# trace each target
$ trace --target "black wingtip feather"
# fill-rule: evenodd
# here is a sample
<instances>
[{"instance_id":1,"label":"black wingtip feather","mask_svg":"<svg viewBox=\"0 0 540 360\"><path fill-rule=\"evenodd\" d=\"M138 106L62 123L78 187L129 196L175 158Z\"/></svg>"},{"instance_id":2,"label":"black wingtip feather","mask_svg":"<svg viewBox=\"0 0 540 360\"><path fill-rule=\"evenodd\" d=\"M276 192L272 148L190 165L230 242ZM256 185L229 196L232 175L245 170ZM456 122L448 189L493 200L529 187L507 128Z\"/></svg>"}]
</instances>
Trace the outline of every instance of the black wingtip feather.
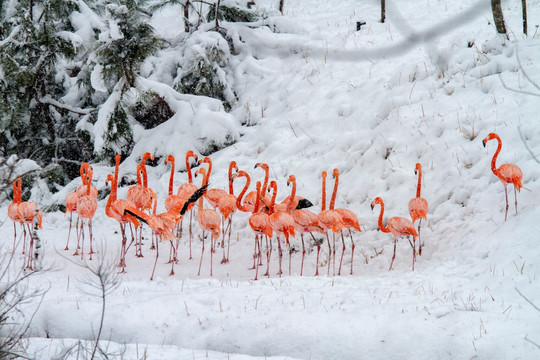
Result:
<instances>
[{"instance_id":1,"label":"black wingtip feather","mask_svg":"<svg viewBox=\"0 0 540 360\"><path fill-rule=\"evenodd\" d=\"M308 199L300 199L297 206L295 209L303 209L308 208L312 206L313 206L313 202L312 204Z\"/></svg>"},{"instance_id":2,"label":"black wingtip feather","mask_svg":"<svg viewBox=\"0 0 540 360\"><path fill-rule=\"evenodd\" d=\"M206 191L208 186L206 185L200 188L194 192L190 198L185 202L180 212L180 215L184 215L187 211L190 204L195 202L202 196L203 196Z\"/></svg>"}]
</instances>

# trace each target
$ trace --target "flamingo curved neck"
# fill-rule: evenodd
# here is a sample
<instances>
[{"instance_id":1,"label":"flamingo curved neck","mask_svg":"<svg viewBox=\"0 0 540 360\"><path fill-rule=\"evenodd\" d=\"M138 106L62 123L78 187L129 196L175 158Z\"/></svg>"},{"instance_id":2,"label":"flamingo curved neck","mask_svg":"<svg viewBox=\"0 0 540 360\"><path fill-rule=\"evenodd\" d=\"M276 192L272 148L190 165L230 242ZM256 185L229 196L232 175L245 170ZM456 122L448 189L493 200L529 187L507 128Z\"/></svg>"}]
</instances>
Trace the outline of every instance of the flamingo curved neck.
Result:
<instances>
[{"instance_id":1,"label":"flamingo curved neck","mask_svg":"<svg viewBox=\"0 0 540 360\"><path fill-rule=\"evenodd\" d=\"M186 168L188 175L188 181L191 185L193 181L193 180L191 168L190 164L189 159L191 156L188 154L186 157L185 162Z\"/></svg>"},{"instance_id":2,"label":"flamingo curved neck","mask_svg":"<svg viewBox=\"0 0 540 360\"><path fill-rule=\"evenodd\" d=\"M321 211L325 211L326 209L326 175L327 174L323 173L322 178L322 196Z\"/></svg>"},{"instance_id":3,"label":"flamingo curved neck","mask_svg":"<svg viewBox=\"0 0 540 360\"><path fill-rule=\"evenodd\" d=\"M169 182L169 186L168 195L172 195L173 194L173 190L174 176L175 164L174 160L173 160L169 162L171 162L171 172Z\"/></svg>"},{"instance_id":4,"label":"flamingo curved neck","mask_svg":"<svg viewBox=\"0 0 540 360\"><path fill-rule=\"evenodd\" d=\"M418 180L416 196L418 198L422 197L421 196L421 185L422 171L421 166L418 170Z\"/></svg>"},{"instance_id":5,"label":"flamingo curved neck","mask_svg":"<svg viewBox=\"0 0 540 360\"><path fill-rule=\"evenodd\" d=\"M329 207L330 210L334 210L335 202L336 197L339 183L339 173L336 172L334 175L335 175L335 179L333 191Z\"/></svg>"},{"instance_id":6,"label":"flamingo curved neck","mask_svg":"<svg viewBox=\"0 0 540 360\"><path fill-rule=\"evenodd\" d=\"M250 178L248 174L243 172L237 176L241 176L246 177L246 183L243 188L238 197L236 202L237 208L241 211L246 212L247 210L242 202L243 197L247 191L249 187L250 183ZM256 200L258 203L258 193L257 196L257 200ZM259 185L259 189L260 187L260 183L258 183Z\"/></svg>"},{"instance_id":7,"label":"flamingo curved neck","mask_svg":"<svg viewBox=\"0 0 540 360\"><path fill-rule=\"evenodd\" d=\"M270 185L271 189L272 187L273 192L270 204L269 212L272 213L274 212L275 200L276 200L277 192L277 184L274 182L273 181Z\"/></svg>"},{"instance_id":8,"label":"flamingo curved neck","mask_svg":"<svg viewBox=\"0 0 540 360\"><path fill-rule=\"evenodd\" d=\"M259 182L257 182L256 189L256 199L253 213L257 213L259 209L260 203L260 199L261 183ZM243 196L243 192L241 195Z\"/></svg>"},{"instance_id":9,"label":"flamingo curved neck","mask_svg":"<svg viewBox=\"0 0 540 360\"><path fill-rule=\"evenodd\" d=\"M491 166L492 172L496 174L497 173L497 169L496 164L497 158L501 150L502 146L502 142L500 138L501 137L495 136L497 137L493 137L497 140L498 144L497 149L492 159Z\"/></svg>"},{"instance_id":10,"label":"flamingo curved neck","mask_svg":"<svg viewBox=\"0 0 540 360\"><path fill-rule=\"evenodd\" d=\"M390 231L390 229L383 225L383 216L385 208L383 202L381 202L380 205L381 205L381 209L380 214L378 220L378 225L381 231L385 233L391 232Z\"/></svg>"},{"instance_id":11,"label":"flamingo curved neck","mask_svg":"<svg viewBox=\"0 0 540 360\"><path fill-rule=\"evenodd\" d=\"M287 206L287 212L291 212L293 209L294 203L294 199L296 195L296 181L295 177L293 177L291 178L292 184L292 189L291 191L289 204Z\"/></svg>"},{"instance_id":12,"label":"flamingo curved neck","mask_svg":"<svg viewBox=\"0 0 540 360\"><path fill-rule=\"evenodd\" d=\"M229 166L228 177L229 175L229 194L233 195L234 193L233 183L232 174L234 166L234 164L232 161Z\"/></svg>"},{"instance_id":13,"label":"flamingo curved neck","mask_svg":"<svg viewBox=\"0 0 540 360\"><path fill-rule=\"evenodd\" d=\"M262 166L262 167L265 172L265 176L263 184L261 188L261 192L263 195L266 191L268 186L269 174L269 170L268 166Z\"/></svg>"}]
</instances>

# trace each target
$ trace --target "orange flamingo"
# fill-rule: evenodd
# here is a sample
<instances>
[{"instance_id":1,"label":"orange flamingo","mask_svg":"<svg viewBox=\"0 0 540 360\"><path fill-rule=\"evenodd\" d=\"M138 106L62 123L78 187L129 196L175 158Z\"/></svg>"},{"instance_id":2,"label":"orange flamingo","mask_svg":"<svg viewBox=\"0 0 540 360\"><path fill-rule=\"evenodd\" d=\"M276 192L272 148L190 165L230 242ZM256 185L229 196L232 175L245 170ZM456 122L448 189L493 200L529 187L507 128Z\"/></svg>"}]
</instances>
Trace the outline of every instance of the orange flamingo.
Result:
<instances>
[{"instance_id":1,"label":"orange flamingo","mask_svg":"<svg viewBox=\"0 0 540 360\"><path fill-rule=\"evenodd\" d=\"M290 264L292 253L289 238L290 236L295 237L295 225L294 220L290 212L292 211L293 201L289 201L289 207L284 211L275 210L275 200L277 193L277 183L273 181L269 184L273 191L271 203L269 211L269 221L272 228L276 234L278 244L279 260L279 269L278 274L281 278L282 272L282 259L283 255L280 242L280 233L285 237L286 243L289 249L289 275L290 273ZM296 189L294 185L290 198L294 199ZM288 180L288 183L291 182L294 175L291 175Z\"/></svg>"},{"instance_id":2,"label":"orange flamingo","mask_svg":"<svg viewBox=\"0 0 540 360\"><path fill-rule=\"evenodd\" d=\"M487 137L483 139L482 143L485 148L486 144L489 140L496 139L498 143L497 149L492 159L491 164L491 169L494 174L499 178L503 185L505 190L506 204L505 221L507 220L507 216L509 207L507 189L508 184L514 184L515 204L516 214L517 216L517 197L516 188L518 192L523 187L522 182L523 174L520 168L513 164L504 164L497 168L496 165L497 158L501 150L502 146L502 142L500 137L495 133L489 133Z\"/></svg>"},{"instance_id":3,"label":"orange flamingo","mask_svg":"<svg viewBox=\"0 0 540 360\"><path fill-rule=\"evenodd\" d=\"M78 215L81 220L81 224L80 233L82 237L81 252L81 259L84 259L84 220L88 220L88 229L89 233L90 243L89 259L92 260L92 254L94 253L92 245L93 238L92 229L92 219L97 209L97 198L91 194L91 184L93 173L92 169L88 169L86 172L87 181L86 179L86 187L87 191L86 194L80 197L77 204L77 211Z\"/></svg>"},{"instance_id":4,"label":"orange flamingo","mask_svg":"<svg viewBox=\"0 0 540 360\"><path fill-rule=\"evenodd\" d=\"M65 214L69 213L70 214L69 221L69 225L68 236L65 249L63 250L69 250L69 246L68 248L69 243L70 235L72 227L72 218L74 211L76 214L76 208L79 197L76 191L69 193L66 197L65 201L66 211L65 209ZM76 227L78 226L77 224Z\"/></svg>"},{"instance_id":5,"label":"orange flamingo","mask_svg":"<svg viewBox=\"0 0 540 360\"><path fill-rule=\"evenodd\" d=\"M121 156L116 154L115 159L115 171L114 176L110 174L107 177L106 183L111 183L111 192L108 199L105 211L107 216L116 220L120 226L122 238L122 244L120 257L120 261L118 266L122 268L121 273L125 272L126 263L125 261L125 257L127 250L127 246L126 225L131 224L137 229L140 225L139 221L131 215L124 215L124 211L126 207L136 207L133 203L125 199L117 199L117 190L119 167ZM134 236L132 232L131 234L133 243Z\"/></svg>"},{"instance_id":6,"label":"orange flamingo","mask_svg":"<svg viewBox=\"0 0 540 360\"><path fill-rule=\"evenodd\" d=\"M391 217L387 222L387 226L384 226L383 221L382 222L385 207L382 198L376 197L374 201L371 204L372 211L376 204L380 204L381 208L380 214L378 220L378 225L381 231L385 233L391 233L394 238L394 250L389 270L392 270L392 266L396 255L396 250L397 240L399 236L413 236L413 263L412 268L413 272L416 258L416 251L415 244L418 234L413 224L409 219L402 217Z\"/></svg>"},{"instance_id":7,"label":"orange flamingo","mask_svg":"<svg viewBox=\"0 0 540 360\"><path fill-rule=\"evenodd\" d=\"M261 183L257 182L256 186L257 192L259 195L256 200L254 208L253 213L249 219L250 228L251 227L255 234L254 263L252 267L256 269L256 274L254 280L258 280L258 268L260 264L261 254L262 236L265 235L267 239L272 238L273 232L272 228L270 224L268 214L263 212L259 212L260 199L261 187ZM241 202L242 193L247 189L247 185L237 199ZM238 176L240 176L242 172L240 171ZM247 176L247 173L244 174Z\"/></svg>"},{"instance_id":8,"label":"orange flamingo","mask_svg":"<svg viewBox=\"0 0 540 360\"><path fill-rule=\"evenodd\" d=\"M198 163L198 158L196 154L191 150L186 152L185 163L186 169L188 176L188 183L182 184L178 189L176 194L186 201L198 188L193 183L193 179L190 162L190 158L194 158L195 162ZM192 223L193 211L194 203L190 205L188 211L190 212L189 229L189 258L191 261L192 257L191 245L192 241ZM180 223L180 228L182 228L182 223Z\"/></svg>"},{"instance_id":9,"label":"orange flamingo","mask_svg":"<svg viewBox=\"0 0 540 360\"><path fill-rule=\"evenodd\" d=\"M86 174L89 169L92 170L92 168L89 163L82 163L80 169L80 175L83 185L79 186L76 191L77 192L77 196L80 197L86 195L87 191L87 187L86 182L87 176ZM98 194L98 189L90 184L90 189L91 195L97 198Z\"/></svg>"},{"instance_id":10,"label":"orange flamingo","mask_svg":"<svg viewBox=\"0 0 540 360\"><path fill-rule=\"evenodd\" d=\"M42 228L42 211L38 209L36 203L28 201L19 203L17 210L19 217L24 224L26 224L29 234L33 233L32 232L31 224L33 224L36 215L38 219L39 228ZM30 234L30 241L28 249L28 259L26 268L33 271L33 264L32 266L34 256L33 251L33 242L34 238ZM23 245L23 254L24 252L24 243Z\"/></svg>"},{"instance_id":11,"label":"orange flamingo","mask_svg":"<svg viewBox=\"0 0 540 360\"><path fill-rule=\"evenodd\" d=\"M303 274L303 269L305 254L306 253L304 239L303 237L304 233L309 233L316 244L319 242L314 238L313 232L325 233L325 231L320 223L319 218L317 214L309 210L305 209L296 209L292 211L292 215L295 222L296 230L300 232L302 245L302 256L300 276L304 275Z\"/></svg>"},{"instance_id":12,"label":"orange flamingo","mask_svg":"<svg viewBox=\"0 0 540 360\"><path fill-rule=\"evenodd\" d=\"M8 217L13 221L14 225L14 234L13 251L15 251L16 241L16 224L19 223L23 229L23 233L25 234L23 222L18 212L18 207L22 200L22 182L21 177L12 182L13 188L13 201L8 207Z\"/></svg>"},{"instance_id":13,"label":"orange flamingo","mask_svg":"<svg viewBox=\"0 0 540 360\"><path fill-rule=\"evenodd\" d=\"M210 276L213 276L213 272L212 268L214 247L213 246L214 242L220 235L220 224L221 220L219 215L214 209L204 209L203 196L198 199L198 207L197 220L202 230L202 247L201 256L198 273L199 277L205 246L205 231L209 231L212 236L210 254L211 258L210 265ZM208 185L208 176L205 168L201 168L195 173L203 175L203 188L205 188L205 192Z\"/></svg>"},{"instance_id":14,"label":"orange flamingo","mask_svg":"<svg viewBox=\"0 0 540 360\"><path fill-rule=\"evenodd\" d=\"M353 263L355 244L352 235L351 228L361 233L361 230L357 216L352 211L348 209L340 208L334 209L336 196L339 182L339 171L336 167L333 171L334 179L334 189L331 201L329 205L329 210L334 210L340 214L344 223L346 228L348 229L352 245L351 250L351 267L350 274L353 274ZM343 246L338 273L338 275L341 275L341 269L345 248L346 250L343 234L341 230L341 235Z\"/></svg>"},{"instance_id":15,"label":"orange flamingo","mask_svg":"<svg viewBox=\"0 0 540 360\"><path fill-rule=\"evenodd\" d=\"M326 210L326 182L327 172L323 170L322 175L322 194L321 211L318 215L320 223L324 230L326 237L329 249L328 262L328 276L330 273L330 266L332 255L332 247L329 239L328 230L331 230L333 234L334 246L335 244L335 234L340 233L343 228L345 228L345 224L341 215L337 211L330 209ZM315 276L319 275L318 274L320 244L321 243L317 242L317 264ZM335 259L334 261L334 273L335 271ZM334 260L335 258L335 248L334 250Z\"/></svg>"},{"instance_id":16,"label":"orange flamingo","mask_svg":"<svg viewBox=\"0 0 540 360\"><path fill-rule=\"evenodd\" d=\"M262 241L262 234L258 234L261 232L266 234L270 233L270 239L272 236L272 230L268 222L268 213L259 212L261 202L259 197L255 197L255 204L246 203L244 196L248 189L251 181L248 173L240 169L236 177L246 177L246 183L236 200L236 205L237 209L243 212L252 212L250 219L250 225L256 233L254 246L253 265L250 269L255 269L257 262L257 258L261 261L260 257L261 253L261 245L258 241ZM262 186L260 182L256 182L258 187L257 192L260 194ZM259 228L259 225L262 225L266 222L267 227ZM253 218L254 224L251 226L251 216ZM268 247L268 235L267 237L267 249ZM258 228L254 230L253 225ZM254 193L252 191L248 194Z\"/></svg>"},{"instance_id":17,"label":"orange flamingo","mask_svg":"<svg viewBox=\"0 0 540 360\"><path fill-rule=\"evenodd\" d=\"M229 165L229 169L228 173L229 179L229 193L227 193L218 198L217 203L217 207L218 211L222 214L222 240L221 245L223 252L223 257L221 263L229 263L229 257L230 239L232 228L232 215L237 211L236 202L236 197L234 194L233 181L237 174L232 172L234 170L238 171L237 165L235 161L231 161ZM226 234L228 234L227 256L226 256L224 247L225 239ZM227 225L224 223L228 220Z\"/></svg>"},{"instance_id":18,"label":"orange flamingo","mask_svg":"<svg viewBox=\"0 0 540 360\"><path fill-rule=\"evenodd\" d=\"M417 188L416 197L409 201L409 211L413 224L419 219L418 231L419 245L419 255L423 254L422 253L422 242L420 236L420 231L422 218L426 221L428 209L428 205L427 200L421 197L421 189L422 169L421 164L417 163L415 167L415 172L418 176L418 181Z\"/></svg>"}]
</instances>

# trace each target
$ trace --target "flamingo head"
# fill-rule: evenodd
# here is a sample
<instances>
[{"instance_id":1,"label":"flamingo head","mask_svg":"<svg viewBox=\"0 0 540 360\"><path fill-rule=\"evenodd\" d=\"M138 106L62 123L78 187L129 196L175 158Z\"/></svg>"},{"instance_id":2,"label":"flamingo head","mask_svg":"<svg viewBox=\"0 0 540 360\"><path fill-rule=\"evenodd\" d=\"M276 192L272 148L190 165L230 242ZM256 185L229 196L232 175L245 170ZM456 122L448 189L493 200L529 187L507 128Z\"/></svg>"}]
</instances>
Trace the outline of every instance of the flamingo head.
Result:
<instances>
[{"instance_id":1,"label":"flamingo head","mask_svg":"<svg viewBox=\"0 0 540 360\"><path fill-rule=\"evenodd\" d=\"M339 176L339 171L336 167L334 170L333 168L333 177L336 178Z\"/></svg>"},{"instance_id":2,"label":"flamingo head","mask_svg":"<svg viewBox=\"0 0 540 360\"><path fill-rule=\"evenodd\" d=\"M186 154L186 161L189 161L189 158L193 157L197 163L198 159L198 157L192 150L188 150Z\"/></svg>"},{"instance_id":3,"label":"flamingo head","mask_svg":"<svg viewBox=\"0 0 540 360\"><path fill-rule=\"evenodd\" d=\"M199 166L200 164L205 163L211 164L212 162L210 158L208 157L204 157L203 159L199 160L198 161Z\"/></svg>"},{"instance_id":4,"label":"flamingo head","mask_svg":"<svg viewBox=\"0 0 540 360\"><path fill-rule=\"evenodd\" d=\"M417 175L420 170L421 172L421 165L420 163L416 163L415 170L415 175Z\"/></svg>"},{"instance_id":5,"label":"flamingo head","mask_svg":"<svg viewBox=\"0 0 540 360\"><path fill-rule=\"evenodd\" d=\"M325 179L327 176L327 172L326 171L322 171L322 175L321 173L323 179Z\"/></svg>"},{"instance_id":6,"label":"flamingo head","mask_svg":"<svg viewBox=\"0 0 540 360\"><path fill-rule=\"evenodd\" d=\"M287 186L288 186L292 183L296 181L296 179L294 175L290 175L287 181Z\"/></svg>"},{"instance_id":7,"label":"flamingo head","mask_svg":"<svg viewBox=\"0 0 540 360\"><path fill-rule=\"evenodd\" d=\"M173 164L175 163L175 157L173 155L169 155L165 160L165 164L169 163L169 162Z\"/></svg>"},{"instance_id":8,"label":"flamingo head","mask_svg":"<svg viewBox=\"0 0 540 360\"><path fill-rule=\"evenodd\" d=\"M500 139L498 135L495 133L489 133L487 137L482 140L483 146L486 147L486 143L490 140L495 139Z\"/></svg>"},{"instance_id":9,"label":"flamingo head","mask_svg":"<svg viewBox=\"0 0 540 360\"><path fill-rule=\"evenodd\" d=\"M382 206L383 202L382 198L378 197L376 197L374 201L371 204L371 206L372 210L373 210L376 204L381 204Z\"/></svg>"},{"instance_id":10,"label":"flamingo head","mask_svg":"<svg viewBox=\"0 0 540 360\"><path fill-rule=\"evenodd\" d=\"M112 174L108 174L106 178L105 184L108 184L110 182L112 183L114 179L114 176Z\"/></svg>"}]
</instances>

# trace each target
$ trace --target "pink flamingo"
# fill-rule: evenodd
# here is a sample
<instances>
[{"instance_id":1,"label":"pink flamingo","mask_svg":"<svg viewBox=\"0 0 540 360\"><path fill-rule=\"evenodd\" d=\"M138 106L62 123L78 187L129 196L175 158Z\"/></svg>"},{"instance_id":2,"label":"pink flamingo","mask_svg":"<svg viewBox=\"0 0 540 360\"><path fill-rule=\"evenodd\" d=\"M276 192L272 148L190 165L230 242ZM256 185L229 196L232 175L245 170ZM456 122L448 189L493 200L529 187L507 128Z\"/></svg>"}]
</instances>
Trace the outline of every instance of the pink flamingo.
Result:
<instances>
[{"instance_id":1,"label":"pink flamingo","mask_svg":"<svg viewBox=\"0 0 540 360\"><path fill-rule=\"evenodd\" d=\"M137 229L140 225L139 221L131 215L124 215L124 210L128 207L136 207L133 203L125 199L117 199L117 190L119 167L121 156L116 154L115 161L115 171L114 176L110 174L107 177L106 183L111 183L111 192L108 198L105 211L107 216L112 218L119 223L122 237L122 245L120 257L120 261L118 266L122 268L121 273L125 272L126 263L125 260L127 249L126 225L131 224ZM132 233L132 243L133 241L133 231Z\"/></svg>"},{"instance_id":2,"label":"pink flamingo","mask_svg":"<svg viewBox=\"0 0 540 360\"><path fill-rule=\"evenodd\" d=\"M331 201L329 205L329 210L334 210L340 214L344 223L346 228L348 229L351 240L352 245L351 250L351 267L350 274L353 274L353 263L355 244L352 235L351 228L361 233L361 230L357 216L351 210L342 208L334 209L336 196L339 182L339 171L336 167L333 171L334 179L334 189ZM341 269L345 248L346 250L343 234L341 230L341 235L343 246L338 273L338 275L341 275Z\"/></svg>"},{"instance_id":3,"label":"pink flamingo","mask_svg":"<svg viewBox=\"0 0 540 360\"><path fill-rule=\"evenodd\" d=\"M417 188L416 197L409 201L409 211L413 224L419 219L418 231L419 245L419 255L423 254L422 253L422 242L420 236L420 231L422 218L426 220L428 209L428 204L426 200L421 197L421 189L422 169L421 164L417 163L415 167L415 174L418 174L418 181Z\"/></svg>"},{"instance_id":4,"label":"pink flamingo","mask_svg":"<svg viewBox=\"0 0 540 360\"><path fill-rule=\"evenodd\" d=\"M392 270L392 266L395 258L396 250L397 240L399 236L413 236L413 263L412 268L413 272L416 258L416 251L415 244L418 234L413 224L409 219L402 217L391 217L387 222L387 226L384 226L382 221L385 207L382 198L376 197L374 201L370 204L372 209L378 204L382 207L380 213L378 220L378 225L381 231L385 233L391 233L394 238L394 250L389 270Z\"/></svg>"},{"instance_id":5,"label":"pink flamingo","mask_svg":"<svg viewBox=\"0 0 540 360\"><path fill-rule=\"evenodd\" d=\"M29 201L19 203L17 210L19 216L22 222L27 226L28 232L31 235L32 231L31 225L33 224L35 216L38 215L39 228L42 228L42 211L38 209L35 203ZM32 261L34 256L33 251L33 237L30 235L30 242L28 250L28 259L26 268L30 270L34 270L33 269ZM24 252L24 243L23 245L23 254Z\"/></svg>"},{"instance_id":6,"label":"pink flamingo","mask_svg":"<svg viewBox=\"0 0 540 360\"><path fill-rule=\"evenodd\" d=\"M202 230L202 246L201 257L199 266L198 275L199 277L202 263L203 256L205 245L205 231L209 231L212 237L211 244L210 254L211 258L210 269L210 276L213 276L212 264L213 262L213 254L214 250L213 246L214 242L220 235L220 224L221 220L219 214L215 210L211 209L205 209L203 202L203 195L198 200L198 207L197 220ZM195 173L203 175L203 188L205 188L205 193L208 185L208 178L207 173L205 168L201 168Z\"/></svg>"},{"instance_id":7,"label":"pink flamingo","mask_svg":"<svg viewBox=\"0 0 540 360\"><path fill-rule=\"evenodd\" d=\"M277 183L273 181L269 184L273 191L271 203L269 211L269 221L272 228L276 234L278 244L279 260L279 270L278 274L281 278L282 272L282 258L283 256L280 241L280 233L285 237L286 243L289 249L289 275L290 273L292 251L290 247L289 236L295 237L295 225L294 220L290 212L292 211L293 201L289 201L289 207L284 211L275 210L275 200L277 193ZM294 199L296 189L294 185L291 195L291 199ZM294 175L291 175L288 180L288 183L291 182Z\"/></svg>"},{"instance_id":8,"label":"pink flamingo","mask_svg":"<svg viewBox=\"0 0 540 360\"><path fill-rule=\"evenodd\" d=\"M235 170L238 171L237 165L235 161L231 161L229 167L228 175L229 179L229 193L226 193L217 199L217 209L222 215L222 240L221 245L223 252L223 257L221 263L229 263L229 258L230 239L232 228L232 215L237 211L236 202L236 197L234 194L233 181L237 174L232 172ZM224 245L226 233L228 236L227 255L226 257ZM224 223L228 220L227 225Z\"/></svg>"},{"instance_id":9,"label":"pink flamingo","mask_svg":"<svg viewBox=\"0 0 540 360\"><path fill-rule=\"evenodd\" d=\"M253 266L256 270L256 274L254 280L258 280L258 268L260 264L262 236L264 235L268 238L272 238L273 232L272 228L270 224L268 214L263 212L259 212L260 198L259 195L256 200L253 213L249 219L250 228L251 227L255 234L255 239L254 262ZM261 183L257 182L256 186L257 192L260 196L261 188ZM241 193L238 198L241 202L242 193ZM243 191L243 192L247 189L247 185ZM243 172L239 172L239 176ZM259 261L256 261L258 257Z\"/></svg>"},{"instance_id":10,"label":"pink flamingo","mask_svg":"<svg viewBox=\"0 0 540 360\"><path fill-rule=\"evenodd\" d=\"M188 183L182 184L178 189L176 194L185 200L189 199L192 194L198 189L196 185L193 184L193 179L190 162L190 158L194 158L195 162L198 163L198 157L192 150L188 150L186 154L185 160L185 164L188 176ZM191 245L192 241L192 226L193 208L195 204L194 203L190 205L188 212L190 212L189 229L189 258L191 261L192 257ZM182 228L182 221L179 226Z\"/></svg>"},{"instance_id":11,"label":"pink flamingo","mask_svg":"<svg viewBox=\"0 0 540 360\"><path fill-rule=\"evenodd\" d=\"M500 137L495 133L489 133L487 137L483 139L482 143L485 148L486 144L489 140L496 139L498 143L497 149L492 159L491 165L491 169L494 174L499 178L503 185L505 190L506 203L505 222L507 219L507 215L509 207L507 189L508 184L514 184L515 204L516 214L517 216L517 197L516 188L518 192L523 187L522 182L523 174L520 168L513 164L504 164L497 168L496 165L496 161L502 147L502 141Z\"/></svg>"},{"instance_id":12,"label":"pink flamingo","mask_svg":"<svg viewBox=\"0 0 540 360\"><path fill-rule=\"evenodd\" d=\"M326 210L326 182L327 172L323 170L322 175L322 196L321 211L318 215L320 223L322 226L327 239L329 249L328 264L328 276L330 273L330 266L332 255L332 247L329 239L328 230L331 230L333 232L334 244L335 246L335 234L340 233L343 228L345 228L345 224L341 215L337 211L330 209ZM317 242L317 266L315 276L319 275L318 274L320 244L321 243ZM334 273L335 271L335 248L334 250ZM335 196L336 190L333 194L333 199L335 202ZM335 183L334 186L335 189Z\"/></svg>"},{"instance_id":13,"label":"pink flamingo","mask_svg":"<svg viewBox=\"0 0 540 360\"><path fill-rule=\"evenodd\" d=\"M93 173L92 169L88 169L86 172L87 181L86 186L87 191L86 194L80 197L77 203L77 211L78 215L81 220L81 225L80 232L82 237L81 252L81 259L84 259L84 220L88 220L88 227L90 240L90 244L89 259L92 260L92 255L94 252L92 246L93 237L92 230L92 219L97 209L97 198L91 194L91 184Z\"/></svg>"}]
</instances>

